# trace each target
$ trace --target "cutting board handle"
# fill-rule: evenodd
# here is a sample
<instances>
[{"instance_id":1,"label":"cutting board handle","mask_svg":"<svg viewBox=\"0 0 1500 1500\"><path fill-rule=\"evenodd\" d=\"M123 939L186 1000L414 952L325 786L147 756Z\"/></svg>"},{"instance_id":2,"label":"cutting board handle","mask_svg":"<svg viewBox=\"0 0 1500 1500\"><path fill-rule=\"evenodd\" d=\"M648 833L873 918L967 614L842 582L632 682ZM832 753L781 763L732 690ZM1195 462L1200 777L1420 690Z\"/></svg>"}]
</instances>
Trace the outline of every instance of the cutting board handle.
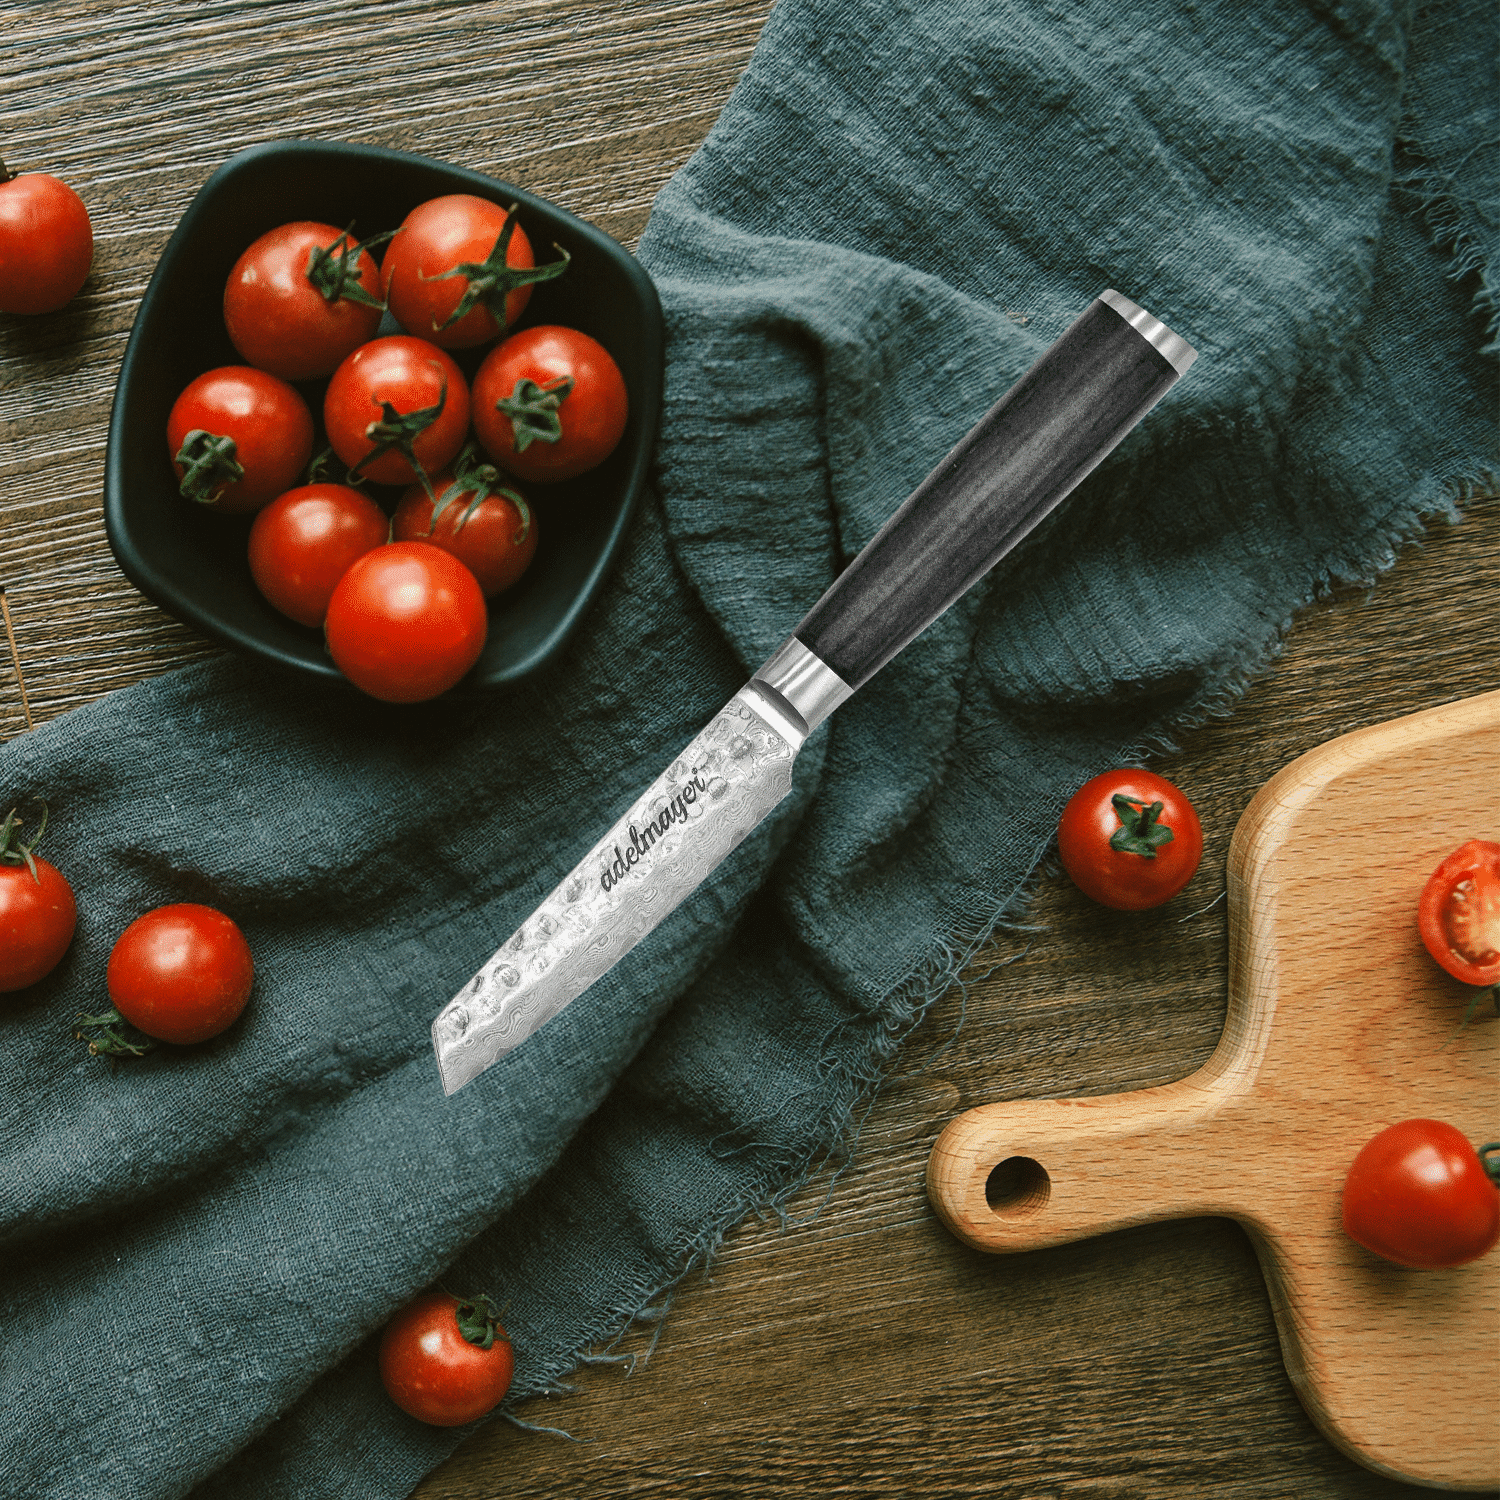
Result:
<instances>
[{"instance_id":1,"label":"cutting board handle","mask_svg":"<svg viewBox=\"0 0 1500 1500\"><path fill-rule=\"evenodd\" d=\"M1225 1115L1223 1091L1202 1074L1167 1086L1107 1096L1002 1103L975 1108L955 1118L943 1131L930 1154L927 1176L929 1196L937 1212L956 1236L987 1253L1039 1249L1155 1220L1218 1213L1246 1220L1243 1175L1234 1158L1234 1122Z\"/></svg>"}]
</instances>

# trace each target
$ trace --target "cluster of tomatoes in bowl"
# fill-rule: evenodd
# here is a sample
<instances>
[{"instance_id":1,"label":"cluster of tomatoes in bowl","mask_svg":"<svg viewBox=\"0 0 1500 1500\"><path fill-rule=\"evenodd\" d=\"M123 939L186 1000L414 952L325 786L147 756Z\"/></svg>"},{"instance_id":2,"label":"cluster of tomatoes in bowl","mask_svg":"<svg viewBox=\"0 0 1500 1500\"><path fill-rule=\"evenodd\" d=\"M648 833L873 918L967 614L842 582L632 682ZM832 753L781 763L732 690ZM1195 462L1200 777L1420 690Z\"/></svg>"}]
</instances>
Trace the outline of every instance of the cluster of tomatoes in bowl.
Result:
<instances>
[{"instance_id":1,"label":"cluster of tomatoes in bowl","mask_svg":"<svg viewBox=\"0 0 1500 1500\"><path fill-rule=\"evenodd\" d=\"M261 594L290 620L322 630L335 664L357 687L386 702L422 702L451 688L477 662L489 628L486 601L516 584L536 554L540 531L534 501L519 485L545 486L590 472L615 450L630 409L623 376L609 352L587 333L554 323L513 330L536 284L565 274L569 255L539 265L515 210L471 194L451 193L419 203L395 230L358 242L350 230L308 220L284 224L255 239L232 268L222 297L226 332L244 363L211 369L190 382L173 403L166 428L169 452L183 497L225 513L256 512L247 544L249 569ZM316 416L303 390L322 381ZM327 446L314 458L320 422Z\"/></svg>"}]
</instances>

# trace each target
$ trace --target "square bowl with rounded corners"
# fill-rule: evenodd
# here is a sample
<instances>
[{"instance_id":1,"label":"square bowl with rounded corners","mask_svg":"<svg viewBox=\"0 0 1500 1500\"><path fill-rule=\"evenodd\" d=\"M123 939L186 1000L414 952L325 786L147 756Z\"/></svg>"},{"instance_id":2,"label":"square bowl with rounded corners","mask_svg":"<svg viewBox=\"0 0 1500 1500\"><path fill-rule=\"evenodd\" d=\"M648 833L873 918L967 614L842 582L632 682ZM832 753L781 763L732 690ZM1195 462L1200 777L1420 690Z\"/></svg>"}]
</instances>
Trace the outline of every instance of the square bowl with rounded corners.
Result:
<instances>
[{"instance_id":1,"label":"square bowl with rounded corners","mask_svg":"<svg viewBox=\"0 0 1500 1500\"><path fill-rule=\"evenodd\" d=\"M249 572L246 543L253 516L221 514L180 497L165 438L169 411L178 394L194 377L216 366L244 363L228 339L222 315L222 289L238 256L261 234L286 222L308 219L354 229L359 240L398 226L413 207L435 196L462 192L513 205L541 264L557 244L573 257L563 276L536 286L517 328L555 322L587 332L605 346L621 368L630 401L627 427L618 447L600 467L572 481L523 487L538 519L539 543L533 563L517 584L489 602L489 631L482 658L453 692L492 690L521 680L555 657L578 626L618 555L647 472L660 416L663 379L663 322L656 289L639 261L610 236L541 198L487 176L415 155L362 145L293 140L252 147L232 157L211 176L184 213L154 271L127 343L111 413L105 476L105 529L115 557L131 582L169 613L233 648L318 677L343 682L317 629L298 625L275 610L258 591ZM318 423L320 444L323 381L298 384ZM469 378L491 346L452 352ZM380 332L400 331L388 317Z\"/></svg>"}]
</instances>

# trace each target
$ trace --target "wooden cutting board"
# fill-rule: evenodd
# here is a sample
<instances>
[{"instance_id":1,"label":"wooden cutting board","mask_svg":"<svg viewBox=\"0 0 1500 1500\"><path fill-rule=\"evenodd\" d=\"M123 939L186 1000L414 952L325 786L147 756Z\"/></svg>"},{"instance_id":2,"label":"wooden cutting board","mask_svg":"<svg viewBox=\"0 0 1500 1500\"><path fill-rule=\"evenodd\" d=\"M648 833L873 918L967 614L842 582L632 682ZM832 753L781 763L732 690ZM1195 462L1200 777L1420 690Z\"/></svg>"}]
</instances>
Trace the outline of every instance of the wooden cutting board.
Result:
<instances>
[{"instance_id":1,"label":"wooden cutting board","mask_svg":"<svg viewBox=\"0 0 1500 1500\"><path fill-rule=\"evenodd\" d=\"M1381 1260L1346 1238L1339 1223L1342 1178L1361 1145L1384 1126L1415 1116L1448 1120L1477 1143L1500 1139L1500 1022L1489 1008L1455 1035L1473 990L1447 977L1427 955L1415 928L1416 901L1427 876L1454 847L1476 836L1500 841L1500 691L1348 734L1301 756L1264 786L1239 820L1229 854L1230 951L1228 1016L1220 1045L1203 1069L1178 1083L1119 1095L996 1103L956 1117L936 1142L928 1166L928 1196L955 1235L985 1252L1031 1251L1158 1219L1226 1214L1250 1233L1269 1287L1287 1370L1312 1416L1335 1445L1376 1471L1431 1487L1475 1491L1500 1485L1500 1435L1491 1404L1500 1380L1500 1250L1456 1270L1408 1271Z\"/></svg>"}]
</instances>

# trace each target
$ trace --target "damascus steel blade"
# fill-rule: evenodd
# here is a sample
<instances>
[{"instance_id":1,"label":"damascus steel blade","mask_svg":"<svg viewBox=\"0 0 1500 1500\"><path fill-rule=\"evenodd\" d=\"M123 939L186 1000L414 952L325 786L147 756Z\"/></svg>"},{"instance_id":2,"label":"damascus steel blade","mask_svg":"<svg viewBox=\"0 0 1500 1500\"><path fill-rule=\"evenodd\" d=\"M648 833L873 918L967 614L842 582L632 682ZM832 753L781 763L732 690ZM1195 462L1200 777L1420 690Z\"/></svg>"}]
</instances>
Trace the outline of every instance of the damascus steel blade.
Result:
<instances>
[{"instance_id":1,"label":"damascus steel blade","mask_svg":"<svg viewBox=\"0 0 1500 1500\"><path fill-rule=\"evenodd\" d=\"M450 1095L527 1038L597 980L676 908L791 790L792 765L807 731L752 682L732 698L435 1019L431 1033L445 1092Z\"/></svg>"}]
</instances>

